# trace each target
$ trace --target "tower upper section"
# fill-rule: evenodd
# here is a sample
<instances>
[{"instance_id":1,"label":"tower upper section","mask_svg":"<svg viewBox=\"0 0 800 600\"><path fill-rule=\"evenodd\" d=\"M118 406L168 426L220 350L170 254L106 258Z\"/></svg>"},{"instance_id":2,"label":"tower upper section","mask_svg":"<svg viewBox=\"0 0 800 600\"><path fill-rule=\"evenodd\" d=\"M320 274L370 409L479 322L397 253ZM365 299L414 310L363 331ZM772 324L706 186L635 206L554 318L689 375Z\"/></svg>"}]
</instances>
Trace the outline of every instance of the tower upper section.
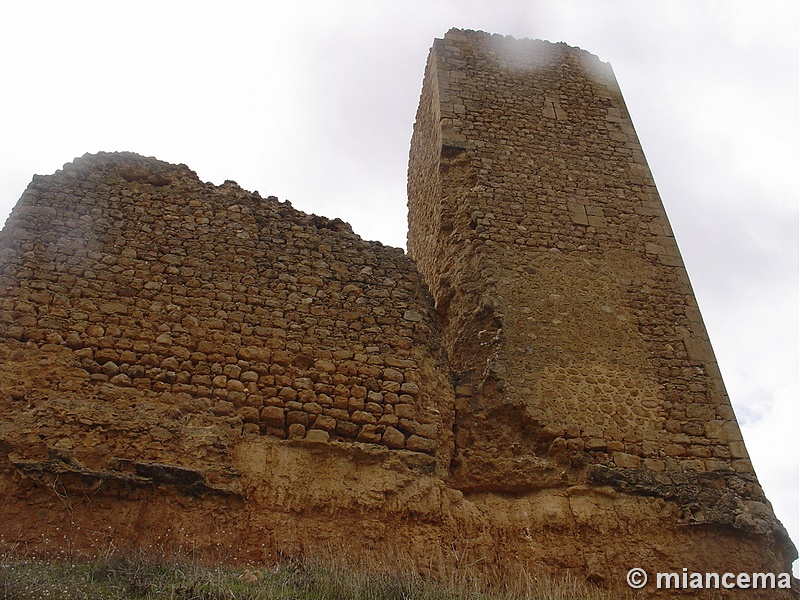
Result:
<instances>
[{"instance_id":1,"label":"tower upper section","mask_svg":"<svg viewBox=\"0 0 800 600\"><path fill-rule=\"evenodd\" d=\"M443 327L443 337L457 381L456 453L452 465L453 480L464 489L525 490L564 481L606 481L613 474L619 487L639 485L654 474L696 473L698 477L753 477L753 471L668 220L611 67L588 52L560 43L514 39L480 32L452 30L433 44L428 61L410 153L408 249L431 289Z\"/></svg>"}]
</instances>

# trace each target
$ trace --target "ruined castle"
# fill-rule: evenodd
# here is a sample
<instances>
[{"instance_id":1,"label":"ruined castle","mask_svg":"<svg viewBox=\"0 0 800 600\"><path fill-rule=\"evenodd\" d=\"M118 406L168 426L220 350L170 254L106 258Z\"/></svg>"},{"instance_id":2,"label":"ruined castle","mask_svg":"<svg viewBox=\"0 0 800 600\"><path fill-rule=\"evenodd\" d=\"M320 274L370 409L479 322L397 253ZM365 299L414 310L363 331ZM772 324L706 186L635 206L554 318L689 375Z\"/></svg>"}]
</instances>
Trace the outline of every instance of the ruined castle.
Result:
<instances>
[{"instance_id":1,"label":"ruined castle","mask_svg":"<svg viewBox=\"0 0 800 600\"><path fill-rule=\"evenodd\" d=\"M601 585L624 588L627 569L787 573L797 552L761 490L747 453L670 226L612 70L593 54L565 45L452 29L430 49L411 146L408 177L408 252L359 239L343 221L301 213L286 203L226 184L203 183L189 168L127 153L86 154L52 175L34 177L0 234L0 550L23 545L43 553L116 547L198 552L222 560L274 560L335 549L357 561L365 554L399 550L422 565L434 553L455 565L465 557L488 568L515 563L532 570L575 573Z\"/></svg>"}]
</instances>

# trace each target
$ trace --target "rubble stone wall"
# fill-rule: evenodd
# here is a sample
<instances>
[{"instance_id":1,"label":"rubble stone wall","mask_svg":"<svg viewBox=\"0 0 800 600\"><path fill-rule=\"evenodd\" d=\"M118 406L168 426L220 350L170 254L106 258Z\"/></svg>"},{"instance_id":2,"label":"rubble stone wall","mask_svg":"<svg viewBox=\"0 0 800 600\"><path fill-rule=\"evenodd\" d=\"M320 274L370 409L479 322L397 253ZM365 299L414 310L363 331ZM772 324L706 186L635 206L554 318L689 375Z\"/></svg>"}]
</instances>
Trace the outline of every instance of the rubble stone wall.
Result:
<instances>
[{"instance_id":1,"label":"rubble stone wall","mask_svg":"<svg viewBox=\"0 0 800 600\"><path fill-rule=\"evenodd\" d=\"M435 456L446 444L448 426L437 406L447 381L431 379L438 349L427 293L412 262L400 250L361 240L342 221L307 215L274 198L262 198L228 182L219 187L200 182L190 169L128 154L101 154L76 160L54 175L34 178L0 235L0 341L6 356L33 346L59 352L74 368L73 376L44 389L30 380L8 381L16 409L47 394L118 395L121 387L170 408L156 431L146 432L153 440L152 458L158 458L162 444L178 435L183 421L207 417L225 423L243 435L265 435L277 438L366 442ZM94 443L115 444L102 438Z\"/></svg>"},{"instance_id":2,"label":"rubble stone wall","mask_svg":"<svg viewBox=\"0 0 800 600\"><path fill-rule=\"evenodd\" d=\"M430 51L413 137L409 168L409 252L430 288L442 326L442 339L456 383L455 445L450 484L468 493L519 493L578 484L658 497L677 504L686 525L720 525L775 538L793 554L786 532L774 518L753 471L673 234L611 67L588 52L560 43L516 39L474 31L450 30Z\"/></svg>"},{"instance_id":3,"label":"rubble stone wall","mask_svg":"<svg viewBox=\"0 0 800 600\"><path fill-rule=\"evenodd\" d=\"M22 547L49 555L127 549L202 554L216 561L273 560L330 553L370 566L388 556L438 573L460 569L497 578L517 569L561 575L569 572L609 588L626 589L624 574L631 567L668 571L786 572L797 553L761 490L740 435L675 240L611 69L591 54L568 46L453 29L432 47L425 73L409 161L409 253L360 239L341 220L309 215L230 183L203 183L186 167L126 153L86 154L52 175L34 177L0 234L0 497L0 553Z\"/></svg>"},{"instance_id":4,"label":"rubble stone wall","mask_svg":"<svg viewBox=\"0 0 800 600\"><path fill-rule=\"evenodd\" d=\"M500 418L521 421L520 434L506 440L514 453L577 462L656 471L753 472L661 201L610 67L583 50L536 40L515 40L481 33L453 31L433 45L414 136L409 178L409 251L427 280L445 324L444 333L452 367L464 373L463 396L474 401L460 403L457 448L464 456L489 439L496 447L498 437L487 430Z\"/></svg>"}]
</instances>

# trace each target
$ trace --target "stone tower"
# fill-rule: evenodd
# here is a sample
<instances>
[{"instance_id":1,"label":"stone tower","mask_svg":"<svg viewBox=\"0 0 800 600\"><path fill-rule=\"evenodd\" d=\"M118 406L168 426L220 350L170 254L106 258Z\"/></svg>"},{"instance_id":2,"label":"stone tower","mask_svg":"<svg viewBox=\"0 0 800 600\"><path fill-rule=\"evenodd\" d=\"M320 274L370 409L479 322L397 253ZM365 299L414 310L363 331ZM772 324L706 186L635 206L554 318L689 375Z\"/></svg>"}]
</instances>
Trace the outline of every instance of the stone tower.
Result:
<instances>
[{"instance_id":1,"label":"stone tower","mask_svg":"<svg viewBox=\"0 0 800 600\"><path fill-rule=\"evenodd\" d=\"M569 499L572 515L568 523L553 524L584 538L587 569L607 573L659 555L662 569L701 564L711 569L784 569L796 552L762 492L750 462L672 231L612 69L589 52L563 45L453 29L435 43L429 56L412 140L409 171L409 252L430 288L440 320L456 391L455 446L450 471L452 485L469 494L537 494L559 504L557 489L580 490L581 500ZM633 523L623 504L638 495L658 519ZM595 552L585 533L591 528L627 538Z\"/></svg>"},{"instance_id":2,"label":"stone tower","mask_svg":"<svg viewBox=\"0 0 800 600\"><path fill-rule=\"evenodd\" d=\"M452 31L431 50L411 150L409 181L409 253L361 239L342 221L308 214L227 181L219 186L203 182L187 167L127 153L86 154L52 175L34 177L0 234L0 554L23 548L43 556L153 549L231 562L333 554L369 568L385 568L393 557L425 569L508 578L520 569L533 574L571 574L619 590L632 566L655 572L787 573L796 551L765 498L752 469L660 200L610 68L586 52L558 44ZM772 590L747 597L790 597Z\"/></svg>"}]
</instances>

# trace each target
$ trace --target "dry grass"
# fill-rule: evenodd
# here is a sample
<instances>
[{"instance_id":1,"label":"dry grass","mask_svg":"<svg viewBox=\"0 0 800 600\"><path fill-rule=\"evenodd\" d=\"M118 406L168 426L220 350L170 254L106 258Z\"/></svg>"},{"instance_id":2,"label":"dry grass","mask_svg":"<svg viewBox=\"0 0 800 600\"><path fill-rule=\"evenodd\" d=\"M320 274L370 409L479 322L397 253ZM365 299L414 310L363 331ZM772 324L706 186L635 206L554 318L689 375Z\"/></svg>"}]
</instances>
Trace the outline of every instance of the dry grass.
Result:
<instances>
[{"instance_id":1,"label":"dry grass","mask_svg":"<svg viewBox=\"0 0 800 600\"><path fill-rule=\"evenodd\" d=\"M0 556L0 598L11 600L102 600L156 599L189 600L290 600L509 600L513 599L546 600L611 600L612 596L571 579L557 580L535 578L524 572L511 576L499 584L489 585L464 570L435 578L425 577L410 569L358 569L331 561L289 561L270 567L252 565L238 568L205 565L189 559L157 559L149 556L114 553L103 557L82 561L51 561L15 556Z\"/></svg>"}]
</instances>

